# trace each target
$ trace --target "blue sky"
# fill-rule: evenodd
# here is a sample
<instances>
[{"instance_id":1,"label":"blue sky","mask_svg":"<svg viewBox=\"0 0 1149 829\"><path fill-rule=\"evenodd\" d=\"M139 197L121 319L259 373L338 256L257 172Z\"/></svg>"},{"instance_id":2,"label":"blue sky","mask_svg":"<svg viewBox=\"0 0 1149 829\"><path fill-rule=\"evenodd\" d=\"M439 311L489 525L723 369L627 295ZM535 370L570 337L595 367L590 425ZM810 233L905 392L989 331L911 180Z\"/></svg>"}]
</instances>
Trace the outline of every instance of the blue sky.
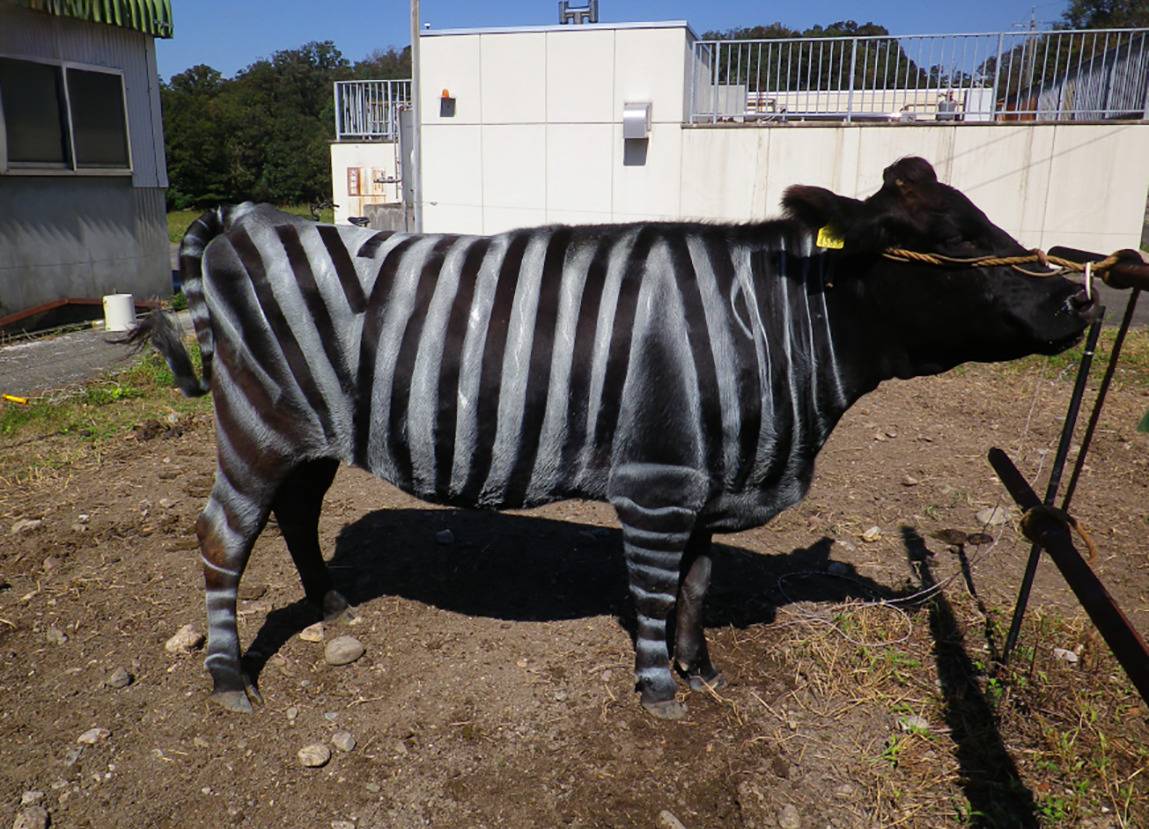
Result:
<instances>
[{"instance_id":1,"label":"blue sky","mask_svg":"<svg viewBox=\"0 0 1149 829\"><path fill-rule=\"evenodd\" d=\"M279 49L296 47L310 40L333 40L346 57L356 60L376 48L405 45L409 38L409 4L404 0L218 0L174 0L175 39L156 41L159 72L165 78L202 62L228 75ZM601 22L686 19L697 32L779 21L796 29L846 19L884 24L895 34L996 31L1027 25L1034 6L1039 23L1057 21L1069 0L1033 3L1026 0L969 0L960 3L942 4L909 0L879 0L864 3L841 0L691 0L600 0ZM436 28L557 23L557 0L422 0L422 18Z\"/></svg>"}]
</instances>

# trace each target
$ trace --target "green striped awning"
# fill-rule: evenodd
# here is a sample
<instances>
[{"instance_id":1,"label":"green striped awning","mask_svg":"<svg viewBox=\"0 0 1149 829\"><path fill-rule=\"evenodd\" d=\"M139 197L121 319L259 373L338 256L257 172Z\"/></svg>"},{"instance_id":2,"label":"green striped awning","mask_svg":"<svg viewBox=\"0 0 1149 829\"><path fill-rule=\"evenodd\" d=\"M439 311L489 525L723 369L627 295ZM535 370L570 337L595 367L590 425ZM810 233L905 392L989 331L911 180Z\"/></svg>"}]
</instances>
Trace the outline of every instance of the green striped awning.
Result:
<instances>
[{"instance_id":1,"label":"green striped awning","mask_svg":"<svg viewBox=\"0 0 1149 829\"><path fill-rule=\"evenodd\" d=\"M156 37L169 38L173 37L173 20L171 0L15 0L18 4L34 10L56 15L76 18L92 22L118 26L146 33Z\"/></svg>"}]
</instances>

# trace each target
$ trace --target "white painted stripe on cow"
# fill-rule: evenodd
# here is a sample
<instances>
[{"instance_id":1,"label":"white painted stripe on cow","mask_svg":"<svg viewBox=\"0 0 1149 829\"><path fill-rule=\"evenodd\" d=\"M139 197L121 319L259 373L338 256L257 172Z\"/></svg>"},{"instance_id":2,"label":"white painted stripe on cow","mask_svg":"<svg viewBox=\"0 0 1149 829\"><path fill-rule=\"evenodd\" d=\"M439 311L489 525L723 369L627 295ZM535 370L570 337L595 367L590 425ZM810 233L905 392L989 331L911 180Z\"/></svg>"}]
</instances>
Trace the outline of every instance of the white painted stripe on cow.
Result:
<instances>
[{"instance_id":1,"label":"white painted stripe on cow","mask_svg":"<svg viewBox=\"0 0 1149 829\"><path fill-rule=\"evenodd\" d=\"M476 423L483 353L493 300L502 263L506 256L510 240L509 234L493 238L475 280L475 287L464 340L459 376L455 446L450 489L452 494L458 494L466 483L475 451L480 442L490 438L480 434Z\"/></svg>"},{"instance_id":2,"label":"white painted stripe on cow","mask_svg":"<svg viewBox=\"0 0 1149 829\"><path fill-rule=\"evenodd\" d=\"M570 399L570 381L579 313L589 269L597 250L596 242L583 240L575 251L567 255L562 273L545 413L539 439L539 447L527 495L528 503L543 500L560 486L562 477L570 471L559 468L562 449L568 433L568 418L572 406L580 403Z\"/></svg>"},{"instance_id":3,"label":"white painted stripe on cow","mask_svg":"<svg viewBox=\"0 0 1149 829\"><path fill-rule=\"evenodd\" d=\"M687 248L696 274L712 353L715 365L723 432L722 441L725 475L730 479L742 464L738 436L741 430L741 412L740 397L742 392L737 386L738 373L724 368L739 365L739 356L734 343L734 337L747 336L738 322L734 307L721 293L711 259L701 237L691 233L687 239ZM735 273L731 289L731 298L735 293L735 288L741 284L737 276L737 269L731 256L732 269Z\"/></svg>"},{"instance_id":4,"label":"white painted stripe on cow","mask_svg":"<svg viewBox=\"0 0 1149 829\"><path fill-rule=\"evenodd\" d=\"M538 310L538 303L544 261L548 244L553 231L537 230L530 237L522 256L511 312L499 380L500 388L496 430L490 470L480 496L481 503L498 503L502 498L518 460L519 440L523 420L526 389L530 373L531 356Z\"/></svg>"},{"instance_id":5,"label":"white painted stripe on cow","mask_svg":"<svg viewBox=\"0 0 1149 829\"><path fill-rule=\"evenodd\" d=\"M458 290L464 261L474 242L474 237L466 237L455 242L445 256L426 315L418 346L412 374L407 415L407 436L412 466L412 486L418 494L428 495L434 493L435 479L435 430L439 405L439 378L449 318Z\"/></svg>"},{"instance_id":6,"label":"white painted stripe on cow","mask_svg":"<svg viewBox=\"0 0 1149 829\"><path fill-rule=\"evenodd\" d=\"M391 481L395 478L394 463L388 452L388 435L393 378L403 336L413 310L417 287L423 267L432 249L439 240L438 236L420 237L412 246L401 252L387 306L385 310L376 349L376 361L372 387L370 434L367 451L368 468Z\"/></svg>"},{"instance_id":7,"label":"white painted stripe on cow","mask_svg":"<svg viewBox=\"0 0 1149 829\"><path fill-rule=\"evenodd\" d=\"M641 228L637 227L616 241L609 255L596 326L589 390L585 438L580 466L585 473L593 452L595 426L601 405L604 379L610 352L610 346L613 335L613 324L618 302L622 278L625 274L630 256Z\"/></svg>"}]
</instances>

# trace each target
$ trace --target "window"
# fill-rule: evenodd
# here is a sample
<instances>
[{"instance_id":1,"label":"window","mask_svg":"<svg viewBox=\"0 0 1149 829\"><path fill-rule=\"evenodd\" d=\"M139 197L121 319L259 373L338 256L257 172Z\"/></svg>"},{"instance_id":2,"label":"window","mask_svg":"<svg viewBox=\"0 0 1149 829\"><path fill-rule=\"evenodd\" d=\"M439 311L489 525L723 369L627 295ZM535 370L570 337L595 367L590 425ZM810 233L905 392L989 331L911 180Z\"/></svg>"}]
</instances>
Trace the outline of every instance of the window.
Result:
<instances>
[{"instance_id":1,"label":"window","mask_svg":"<svg viewBox=\"0 0 1149 829\"><path fill-rule=\"evenodd\" d=\"M7 145L0 141L0 171L20 172L51 171L86 173L101 171L119 173L130 172L131 166L122 74L118 72L0 57L0 122Z\"/></svg>"},{"instance_id":2,"label":"window","mask_svg":"<svg viewBox=\"0 0 1149 829\"><path fill-rule=\"evenodd\" d=\"M6 131L8 160L10 164L65 167L70 164L65 133L64 98L59 68L52 65L0 58L0 99L3 103L4 122Z\"/></svg>"},{"instance_id":3,"label":"window","mask_svg":"<svg viewBox=\"0 0 1149 829\"><path fill-rule=\"evenodd\" d=\"M121 76L109 73L67 68L67 77L77 168L129 168L128 145Z\"/></svg>"}]
</instances>

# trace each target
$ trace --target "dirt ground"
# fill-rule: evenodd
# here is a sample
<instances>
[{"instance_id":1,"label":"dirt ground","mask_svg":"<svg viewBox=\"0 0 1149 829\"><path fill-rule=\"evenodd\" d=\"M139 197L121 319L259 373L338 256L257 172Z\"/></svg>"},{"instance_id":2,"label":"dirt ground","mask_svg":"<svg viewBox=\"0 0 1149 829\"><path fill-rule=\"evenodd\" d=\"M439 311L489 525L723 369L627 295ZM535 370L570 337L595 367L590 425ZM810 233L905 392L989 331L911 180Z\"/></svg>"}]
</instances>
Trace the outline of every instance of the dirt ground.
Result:
<instances>
[{"instance_id":1,"label":"dirt ground","mask_svg":"<svg viewBox=\"0 0 1149 829\"><path fill-rule=\"evenodd\" d=\"M1050 368L1007 372L978 366L935 378L888 384L850 411L823 452L810 497L767 527L722 538L706 617L712 655L732 683L717 696L685 692L689 718L669 723L644 715L633 692L632 653L619 531L607 506L570 501L527 513L494 515L430 508L357 470L343 469L327 499L320 532L339 586L359 608L358 622L325 631L358 637L367 653L353 664L335 668L298 632L313 622L280 535L270 526L259 540L241 590L240 631L266 704L247 716L211 706L201 653L174 657L163 645L184 624L205 630L201 575L192 524L212 482L213 444L210 414L194 414L166 432L130 434L55 471L16 475L29 446L0 446L0 468L8 475L0 505L0 825L12 825L27 791L59 827L834 827L1004 825L1149 826L1149 712L1082 622L1082 614L1050 560L1043 560L1021 653L1026 672L1004 684L988 672L1029 550L1014 521L988 529L997 543L954 549L933 535L942 529L982 532L976 513L1007 501L984 457L989 446L1003 446L1029 477L1048 471L1070 384ZM1134 430L1149 401L1145 386L1130 385L1112 395L1074 506L1101 548L1096 567L1135 624L1149 632L1149 436ZM303 768L296 752L349 731L358 745L319 768ZM893 608L860 604L915 592L943 582L939 599ZM118 668L134 677L125 688L106 684ZM108 730L88 746L76 740L92 727ZM1054 657L1054 647L1078 651L1076 664Z\"/></svg>"}]
</instances>

